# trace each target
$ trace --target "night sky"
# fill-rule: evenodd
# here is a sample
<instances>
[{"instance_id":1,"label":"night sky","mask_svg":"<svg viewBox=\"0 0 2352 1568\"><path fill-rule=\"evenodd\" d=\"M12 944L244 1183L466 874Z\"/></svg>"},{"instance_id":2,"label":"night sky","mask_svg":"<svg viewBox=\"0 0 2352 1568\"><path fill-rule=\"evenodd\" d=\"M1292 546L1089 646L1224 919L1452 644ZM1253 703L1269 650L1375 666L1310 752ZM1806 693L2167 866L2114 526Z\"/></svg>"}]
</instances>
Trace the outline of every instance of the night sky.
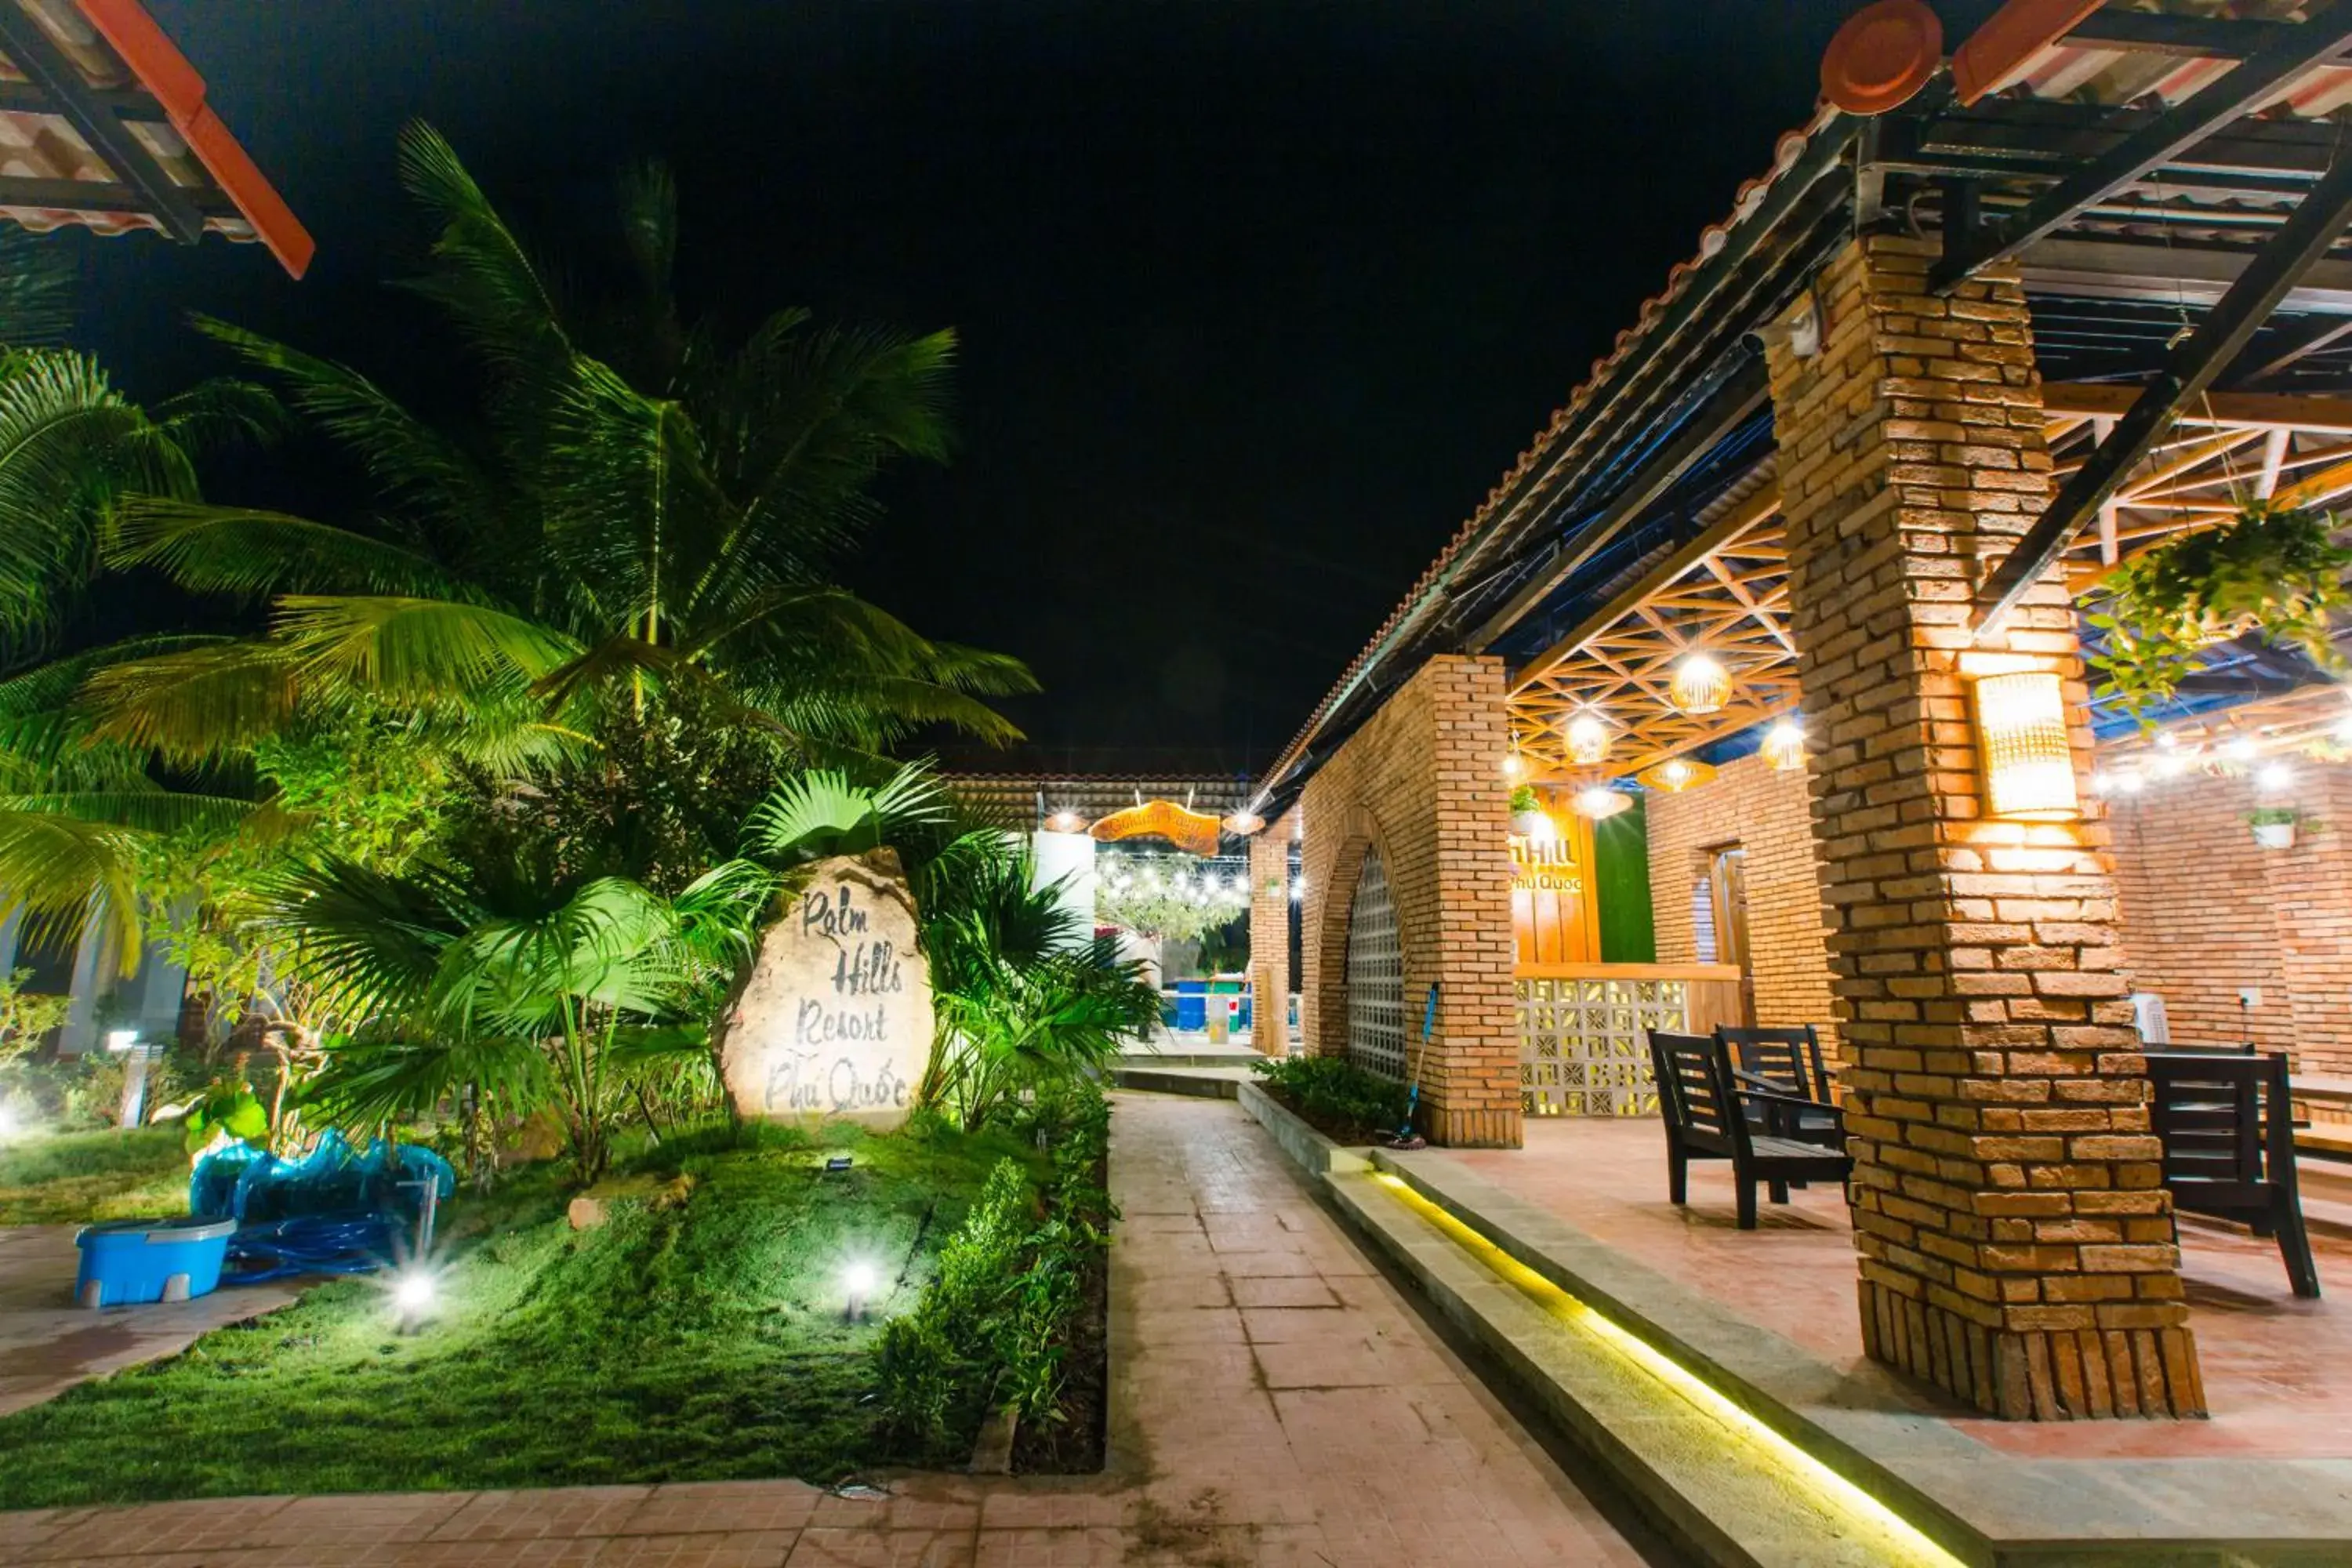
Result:
<instances>
[{"instance_id":1,"label":"night sky","mask_svg":"<svg viewBox=\"0 0 2352 1568\"><path fill-rule=\"evenodd\" d=\"M942 471L901 471L884 489L890 514L849 573L853 584L928 633L1019 654L1047 689L1013 708L1034 743L1015 763L1071 769L1263 767L1529 437L1815 100L1817 61L1848 0L148 0L152 11L210 81L212 100L320 242L310 279L290 284L257 247L76 238L89 263L89 341L137 395L154 396L226 365L178 323L200 308L344 359L427 402L458 373L417 354L418 309L381 287L418 234L391 174L394 130L412 115L440 126L512 220L550 237L603 222L613 165L644 154L670 159L683 191L682 284L690 309L743 325L778 306L961 334L958 460ZM1990 4L1938 6L1956 42ZM271 478L241 471L214 482L230 501Z\"/></svg>"}]
</instances>

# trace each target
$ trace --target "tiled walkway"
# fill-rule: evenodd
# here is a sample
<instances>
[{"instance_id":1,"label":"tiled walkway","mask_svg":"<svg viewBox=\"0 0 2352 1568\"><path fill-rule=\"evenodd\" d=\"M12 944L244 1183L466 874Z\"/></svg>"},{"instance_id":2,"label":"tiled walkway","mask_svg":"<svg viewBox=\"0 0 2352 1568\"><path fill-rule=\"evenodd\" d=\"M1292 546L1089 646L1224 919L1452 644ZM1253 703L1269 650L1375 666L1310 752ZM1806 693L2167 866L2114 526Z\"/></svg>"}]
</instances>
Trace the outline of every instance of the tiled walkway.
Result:
<instances>
[{"instance_id":1,"label":"tiled walkway","mask_svg":"<svg viewBox=\"0 0 2352 1568\"><path fill-rule=\"evenodd\" d=\"M1112 1472L1100 1478L988 1480L932 1475L893 1480L888 1498L835 1497L790 1481L538 1492L246 1500L0 1515L0 1563L142 1563L155 1568L1066 1568L1159 1564L1213 1568L1402 1568L1415 1564L1636 1564L1641 1559L1535 1442L1486 1394L1316 1205L1264 1132L1229 1102L1122 1094L1114 1123L1113 1186L1125 1212L1113 1255Z\"/></svg>"}]
</instances>

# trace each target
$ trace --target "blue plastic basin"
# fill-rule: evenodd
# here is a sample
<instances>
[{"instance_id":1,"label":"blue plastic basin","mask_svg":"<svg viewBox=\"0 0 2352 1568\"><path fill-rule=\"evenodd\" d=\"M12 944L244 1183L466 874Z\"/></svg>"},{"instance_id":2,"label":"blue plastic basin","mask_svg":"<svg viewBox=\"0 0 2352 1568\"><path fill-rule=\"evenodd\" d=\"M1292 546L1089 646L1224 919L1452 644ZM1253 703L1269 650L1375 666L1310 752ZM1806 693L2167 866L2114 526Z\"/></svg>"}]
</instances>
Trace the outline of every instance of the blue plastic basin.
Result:
<instances>
[{"instance_id":1,"label":"blue plastic basin","mask_svg":"<svg viewBox=\"0 0 2352 1568\"><path fill-rule=\"evenodd\" d=\"M212 1292L219 1282L228 1242L237 1226L233 1219L189 1216L176 1219L116 1221L84 1227L76 1237L81 1258L75 1296L82 1305L94 1308L135 1303L188 1300Z\"/></svg>"}]
</instances>

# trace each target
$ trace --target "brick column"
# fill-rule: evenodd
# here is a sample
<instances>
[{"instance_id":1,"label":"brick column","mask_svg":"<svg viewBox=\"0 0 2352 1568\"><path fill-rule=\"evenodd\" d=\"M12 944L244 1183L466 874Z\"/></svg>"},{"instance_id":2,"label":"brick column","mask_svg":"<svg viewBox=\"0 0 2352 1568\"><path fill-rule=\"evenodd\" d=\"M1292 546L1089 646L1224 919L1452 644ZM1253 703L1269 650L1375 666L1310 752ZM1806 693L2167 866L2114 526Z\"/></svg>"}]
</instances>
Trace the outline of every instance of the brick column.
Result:
<instances>
[{"instance_id":1,"label":"brick column","mask_svg":"<svg viewBox=\"0 0 2352 1568\"><path fill-rule=\"evenodd\" d=\"M1966 674L1989 655L2060 672L2078 721L2073 737L2078 782L2089 773L2090 745L2073 609L2060 574L2051 573L1993 642L1971 649L1972 591L2045 504L2050 467L2027 310L2013 272L1990 272L1941 299L1923 282L1933 245L1870 236L1842 252L1815 282L1825 330L1819 353L1800 360L1778 333L1769 361L1791 567L1792 617L1811 753L1812 816L1822 852L1846 1070L1863 1333L1870 1354L2007 1418L2200 1415L2203 1400L2137 1037L2131 1027L2095 798L2084 787L2084 821L2032 826L1984 817Z\"/></svg>"},{"instance_id":2,"label":"brick column","mask_svg":"<svg viewBox=\"0 0 2352 1568\"><path fill-rule=\"evenodd\" d=\"M1297 818L1294 812L1270 823L1249 841L1250 912L1250 974L1253 985L1254 1043L1260 1054L1277 1057L1287 1055L1287 1011L1289 989L1290 857Z\"/></svg>"},{"instance_id":3,"label":"brick column","mask_svg":"<svg viewBox=\"0 0 2352 1568\"><path fill-rule=\"evenodd\" d=\"M1496 658L1448 655L1432 658L1308 780L1297 806L1305 824L1301 1021L1303 1048L1318 1054L1344 1054L1348 1047L1346 963L1349 911L1367 848L1379 845L1402 925L1408 1064L1420 1060L1423 998L1432 981L1442 986L1435 1034L1422 1068L1423 1125L1432 1142L1457 1146L1517 1147L1521 1141L1519 1068L1509 880L1507 794L1501 770L1508 747L1502 665Z\"/></svg>"}]
</instances>

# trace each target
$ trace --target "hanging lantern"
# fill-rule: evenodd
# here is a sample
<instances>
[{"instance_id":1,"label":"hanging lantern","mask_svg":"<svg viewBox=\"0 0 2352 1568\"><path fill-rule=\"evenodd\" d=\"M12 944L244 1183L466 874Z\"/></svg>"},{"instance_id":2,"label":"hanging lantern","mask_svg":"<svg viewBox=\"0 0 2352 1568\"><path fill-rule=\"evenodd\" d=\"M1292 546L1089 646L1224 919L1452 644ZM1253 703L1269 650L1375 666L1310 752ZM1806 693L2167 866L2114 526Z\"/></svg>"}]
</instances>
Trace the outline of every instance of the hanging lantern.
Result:
<instances>
[{"instance_id":1,"label":"hanging lantern","mask_svg":"<svg viewBox=\"0 0 2352 1568\"><path fill-rule=\"evenodd\" d=\"M1762 752L1772 769L1778 772L1801 771L1804 764L1804 743L1802 732L1793 721L1782 720L1772 726L1762 742Z\"/></svg>"},{"instance_id":2,"label":"hanging lantern","mask_svg":"<svg viewBox=\"0 0 2352 1568\"><path fill-rule=\"evenodd\" d=\"M1729 674L1718 661L1705 653L1692 653L1675 664L1670 682L1670 694L1676 709L1694 716L1714 713L1723 709L1731 690Z\"/></svg>"},{"instance_id":3,"label":"hanging lantern","mask_svg":"<svg viewBox=\"0 0 2352 1568\"><path fill-rule=\"evenodd\" d=\"M2080 809L2060 676L2053 672L2031 670L1979 677L1973 686L1975 716L1987 794L1986 809L1990 816L2024 821L2063 821L2078 817Z\"/></svg>"},{"instance_id":4,"label":"hanging lantern","mask_svg":"<svg viewBox=\"0 0 2352 1568\"><path fill-rule=\"evenodd\" d=\"M1638 774L1638 781L1648 788L1666 794L1677 794L1715 778L1717 770L1707 763L1674 757Z\"/></svg>"},{"instance_id":5,"label":"hanging lantern","mask_svg":"<svg viewBox=\"0 0 2352 1568\"><path fill-rule=\"evenodd\" d=\"M1571 804L1578 814L1596 822L1605 820L1631 808L1633 804L1633 798L1625 793L1601 785L1595 785L1578 792Z\"/></svg>"},{"instance_id":6,"label":"hanging lantern","mask_svg":"<svg viewBox=\"0 0 2352 1568\"><path fill-rule=\"evenodd\" d=\"M1581 766L1599 764L1605 758L1612 740L1609 727L1600 719L1589 712L1571 720L1566 730L1566 739L1571 762Z\"/></svg>"}]
</instances>

